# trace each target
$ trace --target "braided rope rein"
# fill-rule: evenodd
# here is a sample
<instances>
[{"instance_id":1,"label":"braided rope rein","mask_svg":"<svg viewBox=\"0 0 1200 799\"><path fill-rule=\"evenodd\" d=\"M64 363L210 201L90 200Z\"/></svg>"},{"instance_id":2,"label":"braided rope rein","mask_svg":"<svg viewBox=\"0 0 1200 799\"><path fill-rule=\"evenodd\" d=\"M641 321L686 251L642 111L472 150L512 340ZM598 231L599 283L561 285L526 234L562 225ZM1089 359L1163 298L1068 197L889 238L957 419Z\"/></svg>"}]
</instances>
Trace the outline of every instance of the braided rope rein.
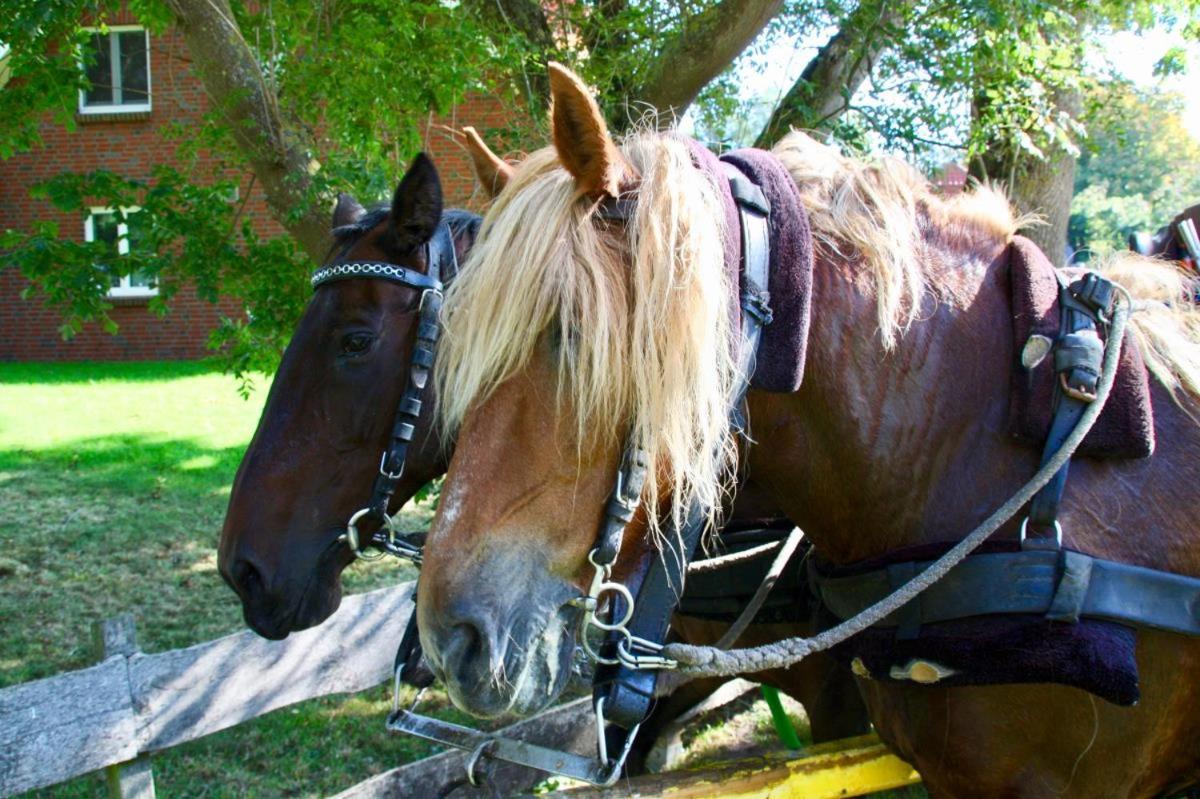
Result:
<instances>
[{"instance_id":1,"label":"braided rope rein","mask_svg":"<svg viewBox=\"0 0 1200 799\"><path fill-rule=\"evenodd\" d=\"M854 616L815 636L790 638L759 647L727 650L718 647L672 643L664 648L663 655L678 662L678 673L688 680L716 676L724 677L792 666L812 654L830 649L889 616L943 577L977 548L1002 525L1014 517L1054 476L1071 458L1100 415L1114 383L1128 319L1135 306L1132 297L1123 287L1113 284L1123 301L1116 304L1095 401L1087 406L1073 430L1057 451L1018 492L950 550L911 580L883 599Z\"/></svg>"}]
</instances>

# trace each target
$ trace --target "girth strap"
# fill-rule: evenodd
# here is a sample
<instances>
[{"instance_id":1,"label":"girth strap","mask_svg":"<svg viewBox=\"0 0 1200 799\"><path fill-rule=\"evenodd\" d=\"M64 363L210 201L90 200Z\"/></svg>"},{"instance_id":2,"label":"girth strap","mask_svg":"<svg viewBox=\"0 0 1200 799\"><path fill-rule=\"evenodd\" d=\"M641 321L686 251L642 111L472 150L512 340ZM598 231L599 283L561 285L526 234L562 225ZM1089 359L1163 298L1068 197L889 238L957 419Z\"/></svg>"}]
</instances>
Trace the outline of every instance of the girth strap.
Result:
<instances>
[{"instance_id":1,"label":"girth strap","mask_svg":"<svg viewBox=\"0 0 1200 799\"><path fill-rule=\"evenodd\" d=\"M1025 550L1017 552L971 555L897 613L885 618L877 627L896 627L912 619L922 625L975 616L1005 614L1035 614L1052 621L1072 623L1086 617L1189 635L1200 635L1200 579L1096 558L1074 551ZM826 576L810 561L809 584L835 617L850 618L893 592L895 587L886 568L849 576ZM933 561L913 562L914 574L926 568Z\"/></svg>"}]
</instances>

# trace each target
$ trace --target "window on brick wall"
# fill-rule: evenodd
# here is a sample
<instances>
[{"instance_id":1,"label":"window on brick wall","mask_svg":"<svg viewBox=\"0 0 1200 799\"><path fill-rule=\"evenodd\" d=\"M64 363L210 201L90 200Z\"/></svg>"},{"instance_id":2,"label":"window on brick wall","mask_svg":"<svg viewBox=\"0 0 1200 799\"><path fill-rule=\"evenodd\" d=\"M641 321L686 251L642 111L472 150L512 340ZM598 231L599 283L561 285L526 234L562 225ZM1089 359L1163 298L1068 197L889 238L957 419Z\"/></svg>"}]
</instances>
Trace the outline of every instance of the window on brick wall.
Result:
<instances>
[{"instance_id":1,"label":"window on brick wall","mask_svg":"<svg viewBox=\"0 0 1200 799\"><path fill-rule=\"evenodd\" d=\"M91 87L81 91L79 109L81 114L104 114L145 112L151 109L148 33L144 28L137 26L113 26L102 30L92 30L84 60L84 69Z\"/></svg>"},{"instance_id":2,"label":"window on brick wall","mask_svg":"<svg viewBox=\"0 0 1200 799\"><path fill-rule=\"evenodd\" d=\"M123 256L138 249L140 242L138 219L140 208L120 208L120 212L107 208L92 208L85 222L85 240L89 242L104 242L111 256L95 266L109 275L110 282L109 297L147 297L157 295L158 291L157 283L152 276L122 268Z\"/></svg>"}]
</instances>

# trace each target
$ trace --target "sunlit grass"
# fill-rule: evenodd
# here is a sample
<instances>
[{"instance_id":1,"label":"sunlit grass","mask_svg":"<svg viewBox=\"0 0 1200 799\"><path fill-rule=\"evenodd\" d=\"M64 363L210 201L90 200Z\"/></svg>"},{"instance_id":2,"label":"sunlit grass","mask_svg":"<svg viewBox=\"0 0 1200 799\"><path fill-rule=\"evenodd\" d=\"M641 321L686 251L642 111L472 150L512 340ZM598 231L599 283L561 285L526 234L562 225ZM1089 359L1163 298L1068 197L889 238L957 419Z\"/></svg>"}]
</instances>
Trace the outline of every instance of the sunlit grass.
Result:
<instances>
[{"instance_id":1,"label":"sunlit grass","mask_svg":"<svg viewBox=\"0 0 1200 799\"><path fill-rule=\"evenodd\" d=\"M261 378L248 401L238 395L236 380L197 363L0 365L0 619L0 687L92 664L91 627L95 621L129 611L135 615L141 649L150 652L183 647L244 629L239 604L216 572L216 545L232 479L257 422L270 381ZM326 698L279 710L255 721L154 756L155 779L160 797L324 796L431 751L421 742L386 735L382 722L391 703L385 687L354 696ZM356 565L347 575L346 590L357 593L412 578L413 573L389 563ZM104 780L92 775L36 794L59 797L105 796ZM415 526L428 520L428 510L419 508L409 520ZM434 697L431 706L446 712L443 700Z\"/></svg>"}]
</instances>

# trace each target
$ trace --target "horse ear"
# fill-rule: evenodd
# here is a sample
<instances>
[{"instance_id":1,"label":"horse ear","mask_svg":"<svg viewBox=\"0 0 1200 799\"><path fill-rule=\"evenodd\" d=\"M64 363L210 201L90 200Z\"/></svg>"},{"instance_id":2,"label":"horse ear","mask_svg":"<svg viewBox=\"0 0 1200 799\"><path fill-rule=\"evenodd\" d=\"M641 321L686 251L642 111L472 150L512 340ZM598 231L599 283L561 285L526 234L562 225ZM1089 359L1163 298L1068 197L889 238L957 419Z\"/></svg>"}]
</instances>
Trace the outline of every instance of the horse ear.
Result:
<instances>
[{"instance_id":1,"label":"horse ear","mask_svg":"<svg viewBox=\"0 0 1200 799\"><path fill-rule=\"evenodd\" d=\"M514 173L513 167L495 154L482 139L473 127L467 126L460 131L461 142L470 156L475 174L478 181L491 198L495 198L511 180Z\"/></svg>"},{"instance_id":2,"label":"horse ear","mask_svg":"<svg viewBox=\"0 0 1200 799\"><path fill-rule=\"evenodd\" d=\"M365 208L352 196L344 192L338 194L332 218L332 227L336 228L354 224L366 213Z\"/></svg>"},{"instance_id":3,"label":"horse ear","mask_svg":"<svg viewBox=\"0 0 1200 799\"><path fill-rule=\"evenodd\" d=\"M423 152L417 155L399 184L394 195L391 211L391 219L394 235L394 244L399 252L411 252L431 239L442 217L443 207L442 189L437 171L429 157Z\"/></svg>"},{"instance_id":4,"label":"horse ear","mask_svg":"<svg viewBox=\"0 0 1200 799\"><path fill-rule=\"evenodd\" d=\"M575 74L560 64L552 62L548 66L551 97L551 118L553 142L560 160L584 193L594 197L607 196L618 197L621 186L634 172L620 153L610 135L598 105L589 90Z\"/></svg>"}]
</instances>

